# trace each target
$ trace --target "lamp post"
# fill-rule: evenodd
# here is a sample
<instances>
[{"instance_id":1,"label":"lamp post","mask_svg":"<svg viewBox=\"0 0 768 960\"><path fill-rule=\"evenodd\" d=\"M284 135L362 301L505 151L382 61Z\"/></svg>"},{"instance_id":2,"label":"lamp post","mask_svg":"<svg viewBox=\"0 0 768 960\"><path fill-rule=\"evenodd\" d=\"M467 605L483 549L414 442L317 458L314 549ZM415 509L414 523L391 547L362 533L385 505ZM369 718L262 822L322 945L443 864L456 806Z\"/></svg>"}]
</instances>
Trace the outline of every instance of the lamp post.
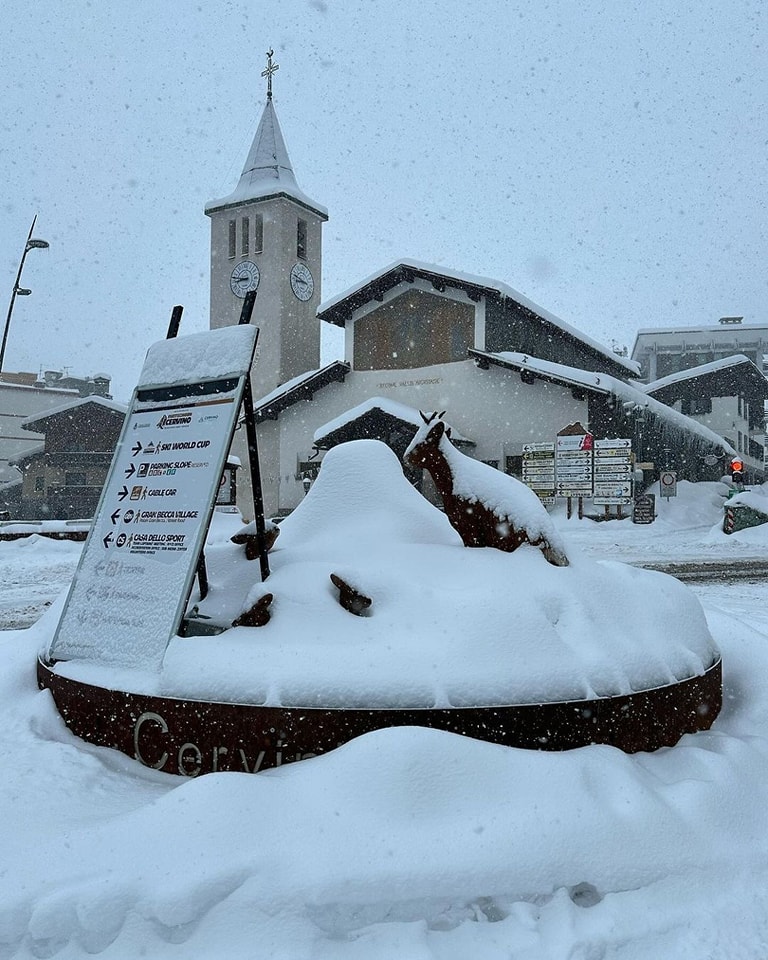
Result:
<instances>
[{"instance_id":1,"label":"lamp post","mask_svg":"<svg viewBox=\"0 0 768 960\"><path fill-rule=\"evenodd\" d=\"M4 358L14 304L17 296L29 296L32 291L19 285L26 257L29 251L33 249L48 249L49 243L45 240L33 238L32 235L38 215L35 215L23 250L10 301L0 348L0 375L2 371Z\"/></svg>"}]
</instances>

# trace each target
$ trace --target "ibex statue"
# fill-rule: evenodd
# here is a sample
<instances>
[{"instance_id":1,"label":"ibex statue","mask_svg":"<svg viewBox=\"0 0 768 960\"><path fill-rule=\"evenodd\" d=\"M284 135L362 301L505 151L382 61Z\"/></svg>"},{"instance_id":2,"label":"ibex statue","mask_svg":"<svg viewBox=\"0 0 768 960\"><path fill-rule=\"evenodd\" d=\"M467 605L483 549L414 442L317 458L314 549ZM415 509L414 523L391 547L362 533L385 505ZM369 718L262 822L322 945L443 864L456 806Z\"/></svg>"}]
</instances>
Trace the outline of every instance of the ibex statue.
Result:
<instances>
[{"instance_id":1,"label":"ibex statue","mask_svg":"<svg viewBox=\"0 0 768 960\"><path fill-rule=\"evenodd\" d=\"M442 499L447 517L466 547L493 547L510 553L525 542L540 548L548 561L557 566L567 566L568 562L553 524L536 494L518 480L461 453L450 443L450 429L442 418L444 413L427 416L421 413L424 424L417 432L404 454L404 460L413 468L424 468L429 472Z\"/></svg>"}]
</instances>

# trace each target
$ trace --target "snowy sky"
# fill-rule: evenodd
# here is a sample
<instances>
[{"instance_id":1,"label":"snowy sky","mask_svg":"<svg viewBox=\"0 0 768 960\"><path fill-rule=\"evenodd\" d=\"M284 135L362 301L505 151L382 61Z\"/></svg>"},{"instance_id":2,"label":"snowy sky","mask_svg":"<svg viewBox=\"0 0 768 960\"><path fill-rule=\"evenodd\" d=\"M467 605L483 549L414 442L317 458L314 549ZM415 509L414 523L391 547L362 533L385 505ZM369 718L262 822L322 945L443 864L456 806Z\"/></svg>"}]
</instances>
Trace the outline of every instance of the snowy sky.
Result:
<instances>
[{"instance_id":1,"label":"snowy sky","mask_svg":"<svg viewBox=\"0 0 768 960\"><path fill-rule=\"evenodd\" d=\"M325 229L323 297L332 296L396 258L410 257L502 280L594 338L631 345L638 326L689 325L733 314L761 322L766 295L766 25L768 14L758 0L681 0L677 3L585 0L478 0L474 3L397 0L284 0L280 3L178 1L170 11L152 0L108 3L4 0L0 55L0 205L0 296L7 302L32 215L51 249L29 253L22 281L35 292L15 304L6 369L68 366L74 372L112 374L115 396L127 399L149 344L164 336L173 304L185 305L184 332L207 327L209 222L202 212L205 202L233 190L263 107L265 50L276 50L275 103L300 187L331 212ZM324 360L336 355L338 339L330 338Z\"/></svg>"}]
</instances>

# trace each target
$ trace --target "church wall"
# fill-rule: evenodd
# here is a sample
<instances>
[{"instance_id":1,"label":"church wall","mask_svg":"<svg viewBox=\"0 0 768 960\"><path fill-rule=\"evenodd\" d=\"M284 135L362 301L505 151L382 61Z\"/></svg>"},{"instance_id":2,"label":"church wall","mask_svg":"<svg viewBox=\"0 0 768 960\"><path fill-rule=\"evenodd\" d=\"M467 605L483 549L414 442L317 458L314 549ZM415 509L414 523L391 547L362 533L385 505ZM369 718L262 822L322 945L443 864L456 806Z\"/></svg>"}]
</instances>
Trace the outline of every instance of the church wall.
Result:
<instances>
[{"instance_id":1,"label":"church wall","mask_svg":"<svg viewBox=\"0 0 768 960\"><path fill-rule=\"evenodd\" d=\"M257 438L265 516L269 518L278 514L279 473L280 469L280 427L278 421L265 421L257 426ZM239 459L241 467L237 472L237 505L246 523L254 520L253 493L251 479L246 430L244 424L236 430L229 453Z\"/></svg>"},{"instance_id":2,"label":"church wall","mask_svg":"<svg viewBox=\"0 0 768 960\"><path fill-rule=\"evenodd\" d=\"M410 369L425 366L430 361L443 363L465 359L475 340L474 305L443 297L409 286L404 292L357 318L354 323L353 367L358 370Z\"/></svg>"},{"instance_id":3,"label":"church wall","mask_svg":"<svg viewBox=\"0 0 768 960\"><path fill-rule=\"evenodd\" d=\"M296 477L298 459L308 459L312 451L313 435L316 429L371 397L386 397L427 412L447 410L446 417L460 434L475 442L472 454L476 459L497 461L503 469L506 456L520 456L523 443L554 440L557 431L578 419L587 426L587 402L573 399L570 389L539 381L529 385L522 382L518 374L496 366L481 371L471 360L402 371L352 371L343 383L333 383L319 391L312 400L300 401L280 414L281 446L279 487L279 511L288 511L297 505L304 495L303 485Z\"/></svg>"}]
</instances>

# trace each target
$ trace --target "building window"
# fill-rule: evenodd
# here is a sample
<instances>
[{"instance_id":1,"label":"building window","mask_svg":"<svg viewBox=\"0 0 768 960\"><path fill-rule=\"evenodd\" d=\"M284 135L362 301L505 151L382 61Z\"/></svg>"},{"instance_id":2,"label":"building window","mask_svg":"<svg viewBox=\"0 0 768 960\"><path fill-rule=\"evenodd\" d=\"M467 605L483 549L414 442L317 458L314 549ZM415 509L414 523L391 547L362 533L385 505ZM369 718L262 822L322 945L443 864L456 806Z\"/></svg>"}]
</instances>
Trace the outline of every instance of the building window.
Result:
<instances>
[{"instance_id":1,"label":"building window","mask_svg":"<svg viewBox=\"0 0 768 960\"><path fill-rule=\"evenodd\" d=\"M249 219L245 217L241 219L241 254L246 256L249 252L250 239L249 236Z\"/></svg>"},{"instance_id":2,"label":"building window","mask_svg":"<svg viewBox=\"0 0 768 960\"><path fill-rule=\"evenodd\" d=\"M45 488L45 479L44 475L40 475L35 478L34 488L35 492L43 492Z\"/></svg>"},{"instance_id":3,"label":"building window","mask_svg":"<svg viewBox=\"0 0 768 960\"><path fill-rule=\"evenodd\" d=\"M297 257L304 259L306 259L307 253L307 223L305 220L299 219L297 223Z\"/></svg>"},{"instance_id":4,"label":"building window","mask_svg":"<svg viewBox=\"0 0 768 960\"><path fill-rule=\"evenodd\" d=\"M257 254L263 252L263 218L261 214L255 214L253 217L253 252Z\"/></svg>"},{"instance_id":5,"label":"building window","mask_svg":"<svg viewBox=\"0 0 768 960\"><path fill-rule=\"evenodd\" d=\"M229 220L229 241L228 245L229 249L229 259L234 259L236 255L236 220Z\"/></svg>"}]
</instances>

